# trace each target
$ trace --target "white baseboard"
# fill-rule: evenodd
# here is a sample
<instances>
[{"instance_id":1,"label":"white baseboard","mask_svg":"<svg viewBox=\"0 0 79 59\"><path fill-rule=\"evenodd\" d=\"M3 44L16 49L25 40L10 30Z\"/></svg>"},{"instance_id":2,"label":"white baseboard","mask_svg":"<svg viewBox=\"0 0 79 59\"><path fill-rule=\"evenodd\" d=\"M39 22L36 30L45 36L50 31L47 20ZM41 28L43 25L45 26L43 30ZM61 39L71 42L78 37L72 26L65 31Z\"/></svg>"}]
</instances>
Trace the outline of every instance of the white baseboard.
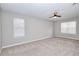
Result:
<instances>
[{"instance_id":1,"label":"white baseboard","mask_svg":"<svg viewBox=\"0 0 79 59\"><path fill-rule=\"evenodd\" d=\"M5 48L11 47L23 44L32 42L45 39L50 38L52 37L48 36L46 37L45 37L38 39L33 40L25 42L21 42L10 45L6 46L3 46L2 49Z\"/></svg>"},{"instance_id":2,"label":"white baseboard","mask_svg":"<svg viewBox=\"0 0 79 59\"><path fill-rule=\"evenodd\" d=\"M70 37L60 36L56 36L54 37L63 38L68 39L79 40L79 39Z\"/></svg>"}]
</instances>

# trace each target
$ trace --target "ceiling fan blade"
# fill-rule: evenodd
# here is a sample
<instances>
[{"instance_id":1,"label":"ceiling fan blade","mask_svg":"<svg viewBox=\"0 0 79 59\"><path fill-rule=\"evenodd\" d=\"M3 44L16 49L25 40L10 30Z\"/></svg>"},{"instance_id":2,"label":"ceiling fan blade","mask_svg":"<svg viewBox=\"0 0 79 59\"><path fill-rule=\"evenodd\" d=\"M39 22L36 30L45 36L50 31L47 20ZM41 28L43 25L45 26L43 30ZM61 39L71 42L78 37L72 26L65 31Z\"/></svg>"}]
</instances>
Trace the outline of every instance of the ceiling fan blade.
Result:
<instances>
[{"instance_id":1,"label":"ceiling fan blade","mask_svg":"<svg viewBox=\"0 0 79 59\"><path fill-rule=\"evenodd\" d=\"M52 17L48 17L51 18L55 16L50 16Z\"/></svg>"},{"instance_id":2,"label":"ceiling fan blade","mask_svg":"<svg viewBox=\"0 0 79 59\"><path fill-rule=\"evenodd\" d=\"M61 15L57 15L57 17L61 17Z\"/></svg>"}]
</instances>

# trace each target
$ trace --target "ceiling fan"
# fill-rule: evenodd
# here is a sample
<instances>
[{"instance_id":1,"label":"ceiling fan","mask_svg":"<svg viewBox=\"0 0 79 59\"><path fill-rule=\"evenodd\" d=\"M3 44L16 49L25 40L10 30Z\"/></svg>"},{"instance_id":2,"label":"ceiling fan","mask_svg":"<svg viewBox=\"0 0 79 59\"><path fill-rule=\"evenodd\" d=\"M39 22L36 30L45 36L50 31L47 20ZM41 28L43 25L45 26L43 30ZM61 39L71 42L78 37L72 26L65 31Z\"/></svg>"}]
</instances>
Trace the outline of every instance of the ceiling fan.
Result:
<instances>
[{"instance_id":1,"label":"ceiling fan","mask_svg":"<svg viewBox=\"0 0 79 59\"><path fill-rule=\"evenodd\" d=\"M79 3L72 3L72 5L76 5L79 4Z\"/></svg>"},{"instance_id":2,"label":"ceiling fan","mask_svg":"<svg viewBox=\"0 0 79 59\"><path fill-rule=\"evenodd\" d=\"M60 17L62 16L57 13L59 12L54 12L52 16L48 17L51 18L55 18Z\"/></svg>"}]
</instances>

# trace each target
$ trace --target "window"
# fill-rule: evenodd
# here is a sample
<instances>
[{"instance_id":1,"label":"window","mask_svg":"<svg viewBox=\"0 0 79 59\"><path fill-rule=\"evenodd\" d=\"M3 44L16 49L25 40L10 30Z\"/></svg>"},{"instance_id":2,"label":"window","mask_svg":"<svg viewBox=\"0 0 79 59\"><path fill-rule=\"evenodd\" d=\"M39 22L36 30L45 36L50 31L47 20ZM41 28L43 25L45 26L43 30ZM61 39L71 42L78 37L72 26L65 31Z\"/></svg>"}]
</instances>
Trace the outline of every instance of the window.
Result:
<instances>
[{"instance_id":1,"label":"window","mask_svg":"<svg viewBox=\"0 0 79 59\"><path fill-rule=\"evenodd\" d=\"M24 19L16 18L15 17L13 21L14 29L14 37L20 37L24 36Z\"/></svg>"},{"instance_id":2,"label":"window","mask_svg":"<svg viewBox=\"0 0 79 59\"><path fill-rule=\"evenodd\" d=\"M67 22L61 23L61 33L74 34L76 34L76 21L70 21L72 22Z\"/></svg>"}]
</instances>

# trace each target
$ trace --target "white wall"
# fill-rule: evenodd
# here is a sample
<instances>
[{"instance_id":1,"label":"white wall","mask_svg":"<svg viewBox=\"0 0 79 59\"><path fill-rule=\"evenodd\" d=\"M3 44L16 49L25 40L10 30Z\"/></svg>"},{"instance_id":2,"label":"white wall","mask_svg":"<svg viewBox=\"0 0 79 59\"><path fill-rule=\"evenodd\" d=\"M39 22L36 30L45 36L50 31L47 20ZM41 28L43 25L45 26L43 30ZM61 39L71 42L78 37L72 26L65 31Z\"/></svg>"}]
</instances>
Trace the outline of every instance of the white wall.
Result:
<instances>
[{"instance_id":1,"label":"white wall","mask_svg":"<svg viewBox=\"0 0 79 59\"><path fill-rule=\"evenodd\" d=\"M1 51L1 7L0 9L0 53Z\"/></svg>"},{"instance_id":2,"label":"white wall","mask_svg":"<svg viewBox=\"0 0 79 59\"><path fill-rule=\"evenodd\" d=\"M53 29L52 22L50 22L46 20L39 19L27 16L14 13L8 12L2 12L2 27L3 31L2 29L3 37L2 44L3 48L8 46L15 45L21 43L35 41L41 39L53 37L52 36L53 31L52 33ZM16 18L21 18L25 19L25 36L23 37L14 38L13 31L13 18L14 18L18 17Z\"/></svg>"},{"instance_id":3,"label":"white wall","mask_svg":"<svg viewBox=\"0 0 79 59\"><path fill-rule=\"evenodd\" d=\"M54 23L55 26L55 30L54 28L55 33L54 31L55 34L55 37L61 37L74 39L78 39L79 41L79 18L77 17L73 18L65 18L64 20L56 21L55 20L55 25ZM73 20L77 21L77 25L76 30L77 30L77 34L72 35L74 34L65 34L61 33L61 28L60 23L63 22L73 21Z\"/></svg>"}]
</instances>

